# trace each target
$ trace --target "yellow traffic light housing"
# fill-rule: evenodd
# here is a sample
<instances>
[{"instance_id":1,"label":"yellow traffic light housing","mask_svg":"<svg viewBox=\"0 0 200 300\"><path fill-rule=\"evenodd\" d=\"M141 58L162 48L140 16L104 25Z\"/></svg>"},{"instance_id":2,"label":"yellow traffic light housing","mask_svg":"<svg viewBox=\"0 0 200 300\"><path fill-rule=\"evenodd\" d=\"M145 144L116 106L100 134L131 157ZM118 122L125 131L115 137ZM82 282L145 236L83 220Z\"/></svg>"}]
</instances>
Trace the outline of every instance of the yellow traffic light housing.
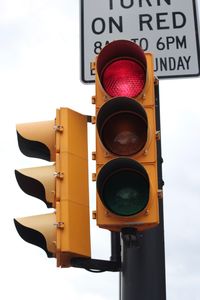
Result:
<instances>
[{"instance_id":1,"label":"yellow traffic light housing","mask_svg":"<svg viewBox=\"0 0 200 300\"><path fill-rule=\"evenodd\" d=\"M124 228L134 228L138 230L142 230L156 226L159 222L158 193L157 154L157 139L156 124L155 101L155 84L153 66L153 56L149 53L144 53L142 49L134 43L126 40L117 40L104 47L97 58L95 65L96 75L95 86L96 84L96 94L92 101L96 104L96 156L97 205L95 216L99 227L115 231L120 231Z\"/></svg>"},{"instance_id":2,"label":"yellow traffic light housing","mask_svg":"<svg viewBox=\"0 0 200 300\"><path fill-rule=\"evenodd\" d=\"M56 212L43 215L15 219L15 225L21 237L28 242L36 245L44 249L49 257L56 257L58 267L71 267L71 258L78 257L84 257L88 258L91 256L90 249L90 233L89 210L88 177L87 127L87 117L67 108L61 108L57 110L55 121L39 122L17 125L17 131L19 147L22 152L27 156L41 158L50 161L54 161L54 165L18 170L15 171L17 181L24 192L40 199L46 203L47 207L54 207Z\"/></svg>"}]
</instances>

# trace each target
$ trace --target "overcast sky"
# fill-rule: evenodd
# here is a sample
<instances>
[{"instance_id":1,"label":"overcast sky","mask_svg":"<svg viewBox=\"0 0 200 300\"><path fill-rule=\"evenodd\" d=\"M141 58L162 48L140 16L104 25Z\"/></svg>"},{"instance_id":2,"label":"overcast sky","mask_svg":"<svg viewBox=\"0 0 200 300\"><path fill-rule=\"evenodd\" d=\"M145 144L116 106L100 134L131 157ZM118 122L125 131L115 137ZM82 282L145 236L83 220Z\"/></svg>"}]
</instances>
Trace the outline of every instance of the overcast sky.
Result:
<instances>
[{"instance_id":1,"label":"overcast sky","mask_svg":"<svg viewBox=\"0 0 200 300\"><path fill-rule=\"evenodd\" d=\"M94 85L83 85L80 80L80 44L79 21L79 1L49 0L0 0L0 102L1 108L0 129L1 145L0 149L1 209L0 233L1 239L0 257L1 275L1 286L0 297L6 299L46 299L53 300L57 296L61 300L68 299L79 300L118 300L119 274L107 273L95 274L82 270L72 268L66 269L57 269L55 259L48 259L41 249L24 242L16 232L13 222L14 217L44 213L48 210L42 202L23 193L18 186L14 176L14 168L45 165L45 162L23 156L18 147L15 127L17 123L54 119L56 108L66 106L85 114L94 115L94 108L91 104L91 97L94 93ZM165 80L160 81L161 122L162 128L163 178L165 182L164 193L166 264L167 288L168 299L173 300L199 300L200 288L200 182L200 78ZM109 233L96 227L95 222L91 219L92 243L92 257L97 258L110 259L110 247ZM92 125L89 125L89 152L94 151L94 131ZM94 183L90 183L91 195L90 201L91 209L95 209L95 202ZM94 163L90 163L90 174L95 168Z\"/></svg>"}]
</instances>

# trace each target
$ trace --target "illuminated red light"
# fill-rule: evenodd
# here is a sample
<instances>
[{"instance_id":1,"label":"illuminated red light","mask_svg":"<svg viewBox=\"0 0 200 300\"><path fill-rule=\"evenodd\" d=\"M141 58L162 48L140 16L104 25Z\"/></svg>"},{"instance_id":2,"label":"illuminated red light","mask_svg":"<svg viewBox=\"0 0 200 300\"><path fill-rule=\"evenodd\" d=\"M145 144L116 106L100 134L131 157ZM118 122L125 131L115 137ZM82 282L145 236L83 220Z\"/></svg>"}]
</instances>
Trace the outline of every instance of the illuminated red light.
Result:
<instances>
[{"instance_id":1,"label":"illuminated red light","mask_svg":"<svg viewBox=\"0 0 200 300\"><path fill-rule=\"evenodd\" d=\"M113 97L117 96L136 97L141 93L144 88L146 79L146 74L144 69L142 65L136 61L128 59L119 59L113 61L105 67L102 73L101 80L103 87L109 96Z\"/></svg>"}]
</instances>

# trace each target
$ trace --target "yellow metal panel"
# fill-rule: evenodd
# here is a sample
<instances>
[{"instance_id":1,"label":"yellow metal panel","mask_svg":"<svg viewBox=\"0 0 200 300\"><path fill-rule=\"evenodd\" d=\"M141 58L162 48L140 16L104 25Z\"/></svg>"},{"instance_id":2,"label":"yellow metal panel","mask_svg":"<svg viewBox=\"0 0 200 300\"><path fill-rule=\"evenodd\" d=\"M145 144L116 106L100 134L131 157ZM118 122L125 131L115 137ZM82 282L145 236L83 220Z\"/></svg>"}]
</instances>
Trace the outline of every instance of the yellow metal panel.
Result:
<instances>
[{"instance_id":1,"label":"yellow metal panel","mask_svg":"<svg viewBox=\"0 0 200 300\"><path fill-rule=\"evenodd\" d=\"M59 129L61 125L62 130L58 130L56 135L58 143L56 143L56 148L58 152L56 156L56 208L58 229L57 230L57 265L63 267L70 267L70 259L75 256L83 256L90 257L90 233L89 210L88 177L88 162L87 139L87 118L84 116L67 108L62 108L57 111L56 125Z\"/></svg>"},{"instance_id":2,"label":"yellow metal panel","mask_svg":"<svg viewBox=\"0 0 200 300\"><path fill-rule=\"evenodd\" d=\"M61 108L60 111L59 120L60 124L59 125L63 126L63 134L65 137L65 139L62 139L60 146L61 147L60 151L65 152L72 153L72 154L83 158L84 160L87 159L87 117L79 113L67 108ZM61 132L61 139L62 137L62 130Z\"/></svg>"},{"instance_id":3,"label":"yellow metal panel","mask_svg":"<svg viewBox=\"0 0 200 300\"><path fill-rule=\"evenodd\" d=\"M62 258L61 265L63 268L66 264L70 264L70 258L80 256L90 257L91 253L90 252L90 230L89 223L85 220L89 218L88 213L88 207L80 205L80 204L68 201L62 201L60 204L60 218L59 223L60 221L61 226L58 230L58 234L60 242L60 254L61 258L67 256L69 261L65 261ZM63 228L61 227L64 222Z\"/></svg>"},{"instance_id":4,"label":"yellow metal panel","mask_svg":"<svg viewBox=\"0 0 200 300\"><path fill-rule=\"evenodd\" d=\"M64 174L64 176L61 181L61 189L60 187L61 198L66 200L62 200L64 201L70 201L74 202L79 203L82 205L87 205L88 207L88 197L89 199L88 190L88 165L87 161L82 158L70 153L65 152L61 152L60 155L60 172Z\"/></svg>"}]
</instances>

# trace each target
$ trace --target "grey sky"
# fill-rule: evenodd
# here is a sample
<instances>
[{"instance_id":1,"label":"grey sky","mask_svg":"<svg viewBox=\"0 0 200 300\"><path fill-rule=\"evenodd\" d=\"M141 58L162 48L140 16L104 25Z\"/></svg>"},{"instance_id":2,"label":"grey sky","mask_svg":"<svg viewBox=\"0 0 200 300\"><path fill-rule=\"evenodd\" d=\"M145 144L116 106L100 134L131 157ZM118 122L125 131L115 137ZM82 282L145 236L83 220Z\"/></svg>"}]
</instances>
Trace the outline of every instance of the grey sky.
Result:
<instances>
[{"instance_id":1,"label":"grey sky","mask_svg":"<svg viewBox=\"0 0 200 300\"><path fill-rule=\"evenodd\" d=\"M113 300L118 299L118 274L109 273L95 274L73 268L67 269L57 269L55 259L48 259L42 250L24 242L18 235L13 224L14 217L44 213L48 211L42 202L23 193L18 186L14 176L14 168L45 165L45 162L25 157L21 154L17 144L15 125L17 123L54 119L56 108L66 106L86 114L94 114L94 108L91 104L91 97L94 93L94 85L85 85L80 82L80 64L79 1L49 0L0 0L0 97L1 109L0 128L1 144L0 151L1 173L1 241L0 260L2 280L1 293L5 300L13 298L24 300L28 298L32 300L45 298L51 300L58 296L60 300L68 299L79 300ZM200 140L199 136L200 128L200 107L199 78L191 79L167 80L160 82L161 121L162 129L163 175L165 183L164 190L166 263L167 287L167 294L169 300L199 300L200 288L200 241L199 237L200 227L199 209L200 193ZM110 247L109 232L96 228L95 221L91 220L92 242L92 254L94 258L101 258L108 259L110 255ZM95 209L95 184L91 182L91 174L96 167L91 161L90 168L91 209ZM94 151L94 128L90 124L89 129L89 152Z\"/></svg>"}]
</instances>

